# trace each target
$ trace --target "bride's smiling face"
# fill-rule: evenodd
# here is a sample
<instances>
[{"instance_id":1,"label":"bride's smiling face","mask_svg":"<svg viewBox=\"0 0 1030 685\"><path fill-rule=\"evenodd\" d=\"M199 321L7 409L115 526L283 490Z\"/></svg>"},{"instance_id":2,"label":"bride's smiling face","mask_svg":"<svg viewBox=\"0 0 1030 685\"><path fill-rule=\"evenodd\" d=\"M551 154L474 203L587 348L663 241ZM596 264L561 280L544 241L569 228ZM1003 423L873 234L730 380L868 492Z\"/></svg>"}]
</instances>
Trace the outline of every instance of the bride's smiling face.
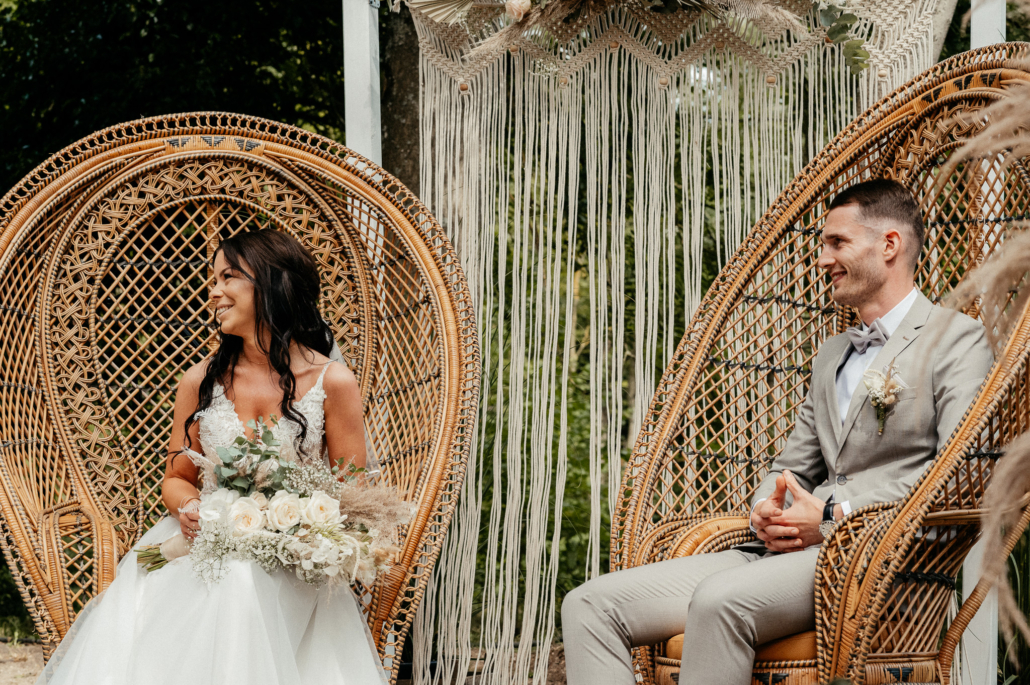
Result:
<instances>
[{"instance_id":1,"label":"bride's smiling face","mask_svg":"<svg viewBox=\"0 0 1030 685\"><path fill-rule=\"evenodd\" d=\"M255 327L255 286L247 276L231 266L220 250L215 257L214 268L215 282L210 292L211 305L223 334L233 335L246 338L253 335ZM243 263L240 267L247 269L247 265Z\"/></svg>"}]
</instances>

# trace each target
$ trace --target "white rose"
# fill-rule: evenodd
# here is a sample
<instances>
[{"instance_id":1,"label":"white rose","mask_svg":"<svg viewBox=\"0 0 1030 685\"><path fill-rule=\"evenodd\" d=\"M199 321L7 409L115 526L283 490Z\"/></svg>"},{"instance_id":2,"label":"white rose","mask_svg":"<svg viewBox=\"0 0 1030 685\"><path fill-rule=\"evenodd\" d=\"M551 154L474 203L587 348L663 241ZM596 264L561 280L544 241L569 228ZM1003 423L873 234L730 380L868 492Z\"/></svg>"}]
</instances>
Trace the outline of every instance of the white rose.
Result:
<instances>
[{"instance_id":1,"label":"white rose","mask_svg":"<svg viewBox=\"0 0 1030 685\"><path fill-rule=\"evenodd\" d=\"M310 498L301 501L303 505L302 516L307 524L335 524L341 520L340 511L340 502L321 491L317 491Z\"/></svg>"},{"instance_id":2,"label":"white rose","mask_svg":"<svg viewBox=\"0 0 1030 685\"><path fill-rule=\"evenodd\" d=\"M301 507L299 495L279 491L268 501L266 517L270 526L281 531L285 531L301 522Z\"/></svg>"},{"instance_id":3,"label":"white rose","mask_svg":"<svg viewBox=\"0 0 1030 685\"><path fill-rule=\"evenodd\" d=\"M261 530L264 525L264 516L257 502L252 497L242 497L232 504L229 510L229 516L234 524L234 535L244 535L254 533Z\"/></svg>"},{"instance_id":4,"label":"white rose","mask_svg":"<svg viewBox=\"0 0 1030 685\"><path fill-rule=\"evenodd\" d=\"M263 509L267 506L268 502L268 498L263 494L259 492L256 492L249 496L257 505L259 508Z\"/></svg>"},{"instance_id":5,"label":"white rose","mask_svg":"<svg viewBox=\"0 0 1030 685\"><path fill-rule=\"evenodd\" d=\"M239 493L234 490L230 490L223 488L202 497L199 509L199 518L203 521L212 522L222 520L226 520L230 507L239 497Z\"/></svg>"}]
</instances>

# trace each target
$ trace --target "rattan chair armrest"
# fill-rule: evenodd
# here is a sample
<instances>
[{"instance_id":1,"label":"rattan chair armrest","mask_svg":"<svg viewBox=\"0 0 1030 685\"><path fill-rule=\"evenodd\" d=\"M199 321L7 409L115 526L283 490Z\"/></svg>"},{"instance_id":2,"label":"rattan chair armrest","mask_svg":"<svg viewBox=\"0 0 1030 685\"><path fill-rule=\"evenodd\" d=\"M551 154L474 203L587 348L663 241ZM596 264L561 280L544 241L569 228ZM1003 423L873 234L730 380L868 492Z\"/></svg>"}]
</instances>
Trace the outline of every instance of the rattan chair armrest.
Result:
<instances>
[{"instance_id":1,"label":"rattan chair armrest","mask_svg":"<svg viewBox=\"0 0 1030 685\"><path fill-rule=\"evenodd\" d=\"M823 542L817 561L815 583L817 650L820 673L832 660L843 630L853 630L858 591L864 579L868 559L875 550L880 539L900 508L900 502L872 503L843 517L831 536Z\"/></svg>"},{"instance_id":2,"label":"rattan chair armrest","mask_svg":"<svg viewBox=\"0 0 1030 685\"><path fill-rule=\"evenodd\" d=\"M679 531L671 541L666 559L676 558L690 555L717 551L755 539L750 530L749 519L743 516L728 515L712 517Z\"/></svg>"},{"instance_id":3,"label":"rattan chair armrest","mask_svg":"<svg viewBox=\"0 0 1030 685\"><path fill-rule=\"evenodd\" d=\"M665 521L646 536L637 547L632 566L637 566L702 552L718 551L710 549L711 544L727 536L741 539L739 544L753 537L750 531L747 518L737 514L718 514L720 515L681 516Z\"/></svg>"},{"instance_id":4,"label":"rattan chair armrest","mask_svg":"<svg viewBox=\"0 0 1030 685\"><path fill-rule=\"evenodd\" d=\"M88 597L94 597L104 590L114 579L119 556L117 537L108 515L96 511L90 504L77 500L70 500L44 510L38 519L39 543L38 551L44 562L48 584L39 590L40 597L55 621L56 635L43 635L44 653L48 658L75 618L78 608ZM84 584L72 576L69 567L73 567L92 582Z\"/></svg>"}]
</instances>

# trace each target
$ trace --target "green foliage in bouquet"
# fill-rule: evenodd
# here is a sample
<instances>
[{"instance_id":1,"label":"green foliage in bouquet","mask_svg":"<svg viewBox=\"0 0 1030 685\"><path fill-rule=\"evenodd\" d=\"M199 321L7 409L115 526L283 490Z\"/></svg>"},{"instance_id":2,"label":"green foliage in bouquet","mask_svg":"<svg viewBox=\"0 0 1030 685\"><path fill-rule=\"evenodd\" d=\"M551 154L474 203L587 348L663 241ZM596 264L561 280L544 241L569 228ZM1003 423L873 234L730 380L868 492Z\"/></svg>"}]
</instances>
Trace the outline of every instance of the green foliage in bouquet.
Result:
<instances>
[{"instance_id":1,"label":"green foliage in bouquet","mask_svg":"<svg viewBox=\"0 0 1030 685\"><path fill-rule=\"evenodd\" d=\"M264 424L264 418L259 416L257 421L251 420L245 425L252 430L253 437L249 439L244 436L238 436L231 447L216 446L216 452L223 464L214 466L218 487L236 491L242 496L249 496L260 490L269 490L277 491L287 489L284 484L287 473L292 469L293 463L280 457L280 442L275 439L272 428ZM275 426L279 423L276 416L272 415L270 419ZM253 474L253 478L250 474L254 466L258 466ZM262 427L259 433L258 424Z\"/></svg>"}]
</instances>

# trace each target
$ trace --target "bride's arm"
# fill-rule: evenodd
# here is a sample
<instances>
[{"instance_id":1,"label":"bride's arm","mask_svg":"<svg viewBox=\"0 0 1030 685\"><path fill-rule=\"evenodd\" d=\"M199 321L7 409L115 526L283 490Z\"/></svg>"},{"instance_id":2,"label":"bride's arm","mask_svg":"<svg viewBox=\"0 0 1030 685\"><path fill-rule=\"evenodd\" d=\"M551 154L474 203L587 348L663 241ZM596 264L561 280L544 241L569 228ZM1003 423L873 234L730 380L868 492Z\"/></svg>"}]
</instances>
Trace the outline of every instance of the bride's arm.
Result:
<instances>
[{"instance_id":1,"label":"bride's arm","mask_svg":"<svg viewBox=\"0 0 1030 685\"><path fill-rule=\"evenodd\" d=\"M364 468L366 464L366 449L363 420L363 414L359 384L353 373L344 364L334 363L327 370L322 384L327 396L324 403L325 425L325 437L330 463L344 469L352 463L359 468Z\"/></svg>"},{"instance_id":2,"label":"bride's arm","mask_svg":"<svg viewBox=\"0 0 1030 685\"><path fill-rule=\"evenodd\" d=\"M192 532L199 526L196 511L180 515L179 509L194 499L199 499L198 483L199 473L191 458L180 451L185 447L200 451L199 426L195 422L191 427L189 435L191 442L186 441L185 423L195 410L198 404L198 393L200 381L203 377L203 365L197 365L188 370L180 381L176 396L173 418L173 425L169 444L165 475L162 485L162 499L171 516L179 519L182 533L192 538Z\"/></svg>"}]
</instances>

